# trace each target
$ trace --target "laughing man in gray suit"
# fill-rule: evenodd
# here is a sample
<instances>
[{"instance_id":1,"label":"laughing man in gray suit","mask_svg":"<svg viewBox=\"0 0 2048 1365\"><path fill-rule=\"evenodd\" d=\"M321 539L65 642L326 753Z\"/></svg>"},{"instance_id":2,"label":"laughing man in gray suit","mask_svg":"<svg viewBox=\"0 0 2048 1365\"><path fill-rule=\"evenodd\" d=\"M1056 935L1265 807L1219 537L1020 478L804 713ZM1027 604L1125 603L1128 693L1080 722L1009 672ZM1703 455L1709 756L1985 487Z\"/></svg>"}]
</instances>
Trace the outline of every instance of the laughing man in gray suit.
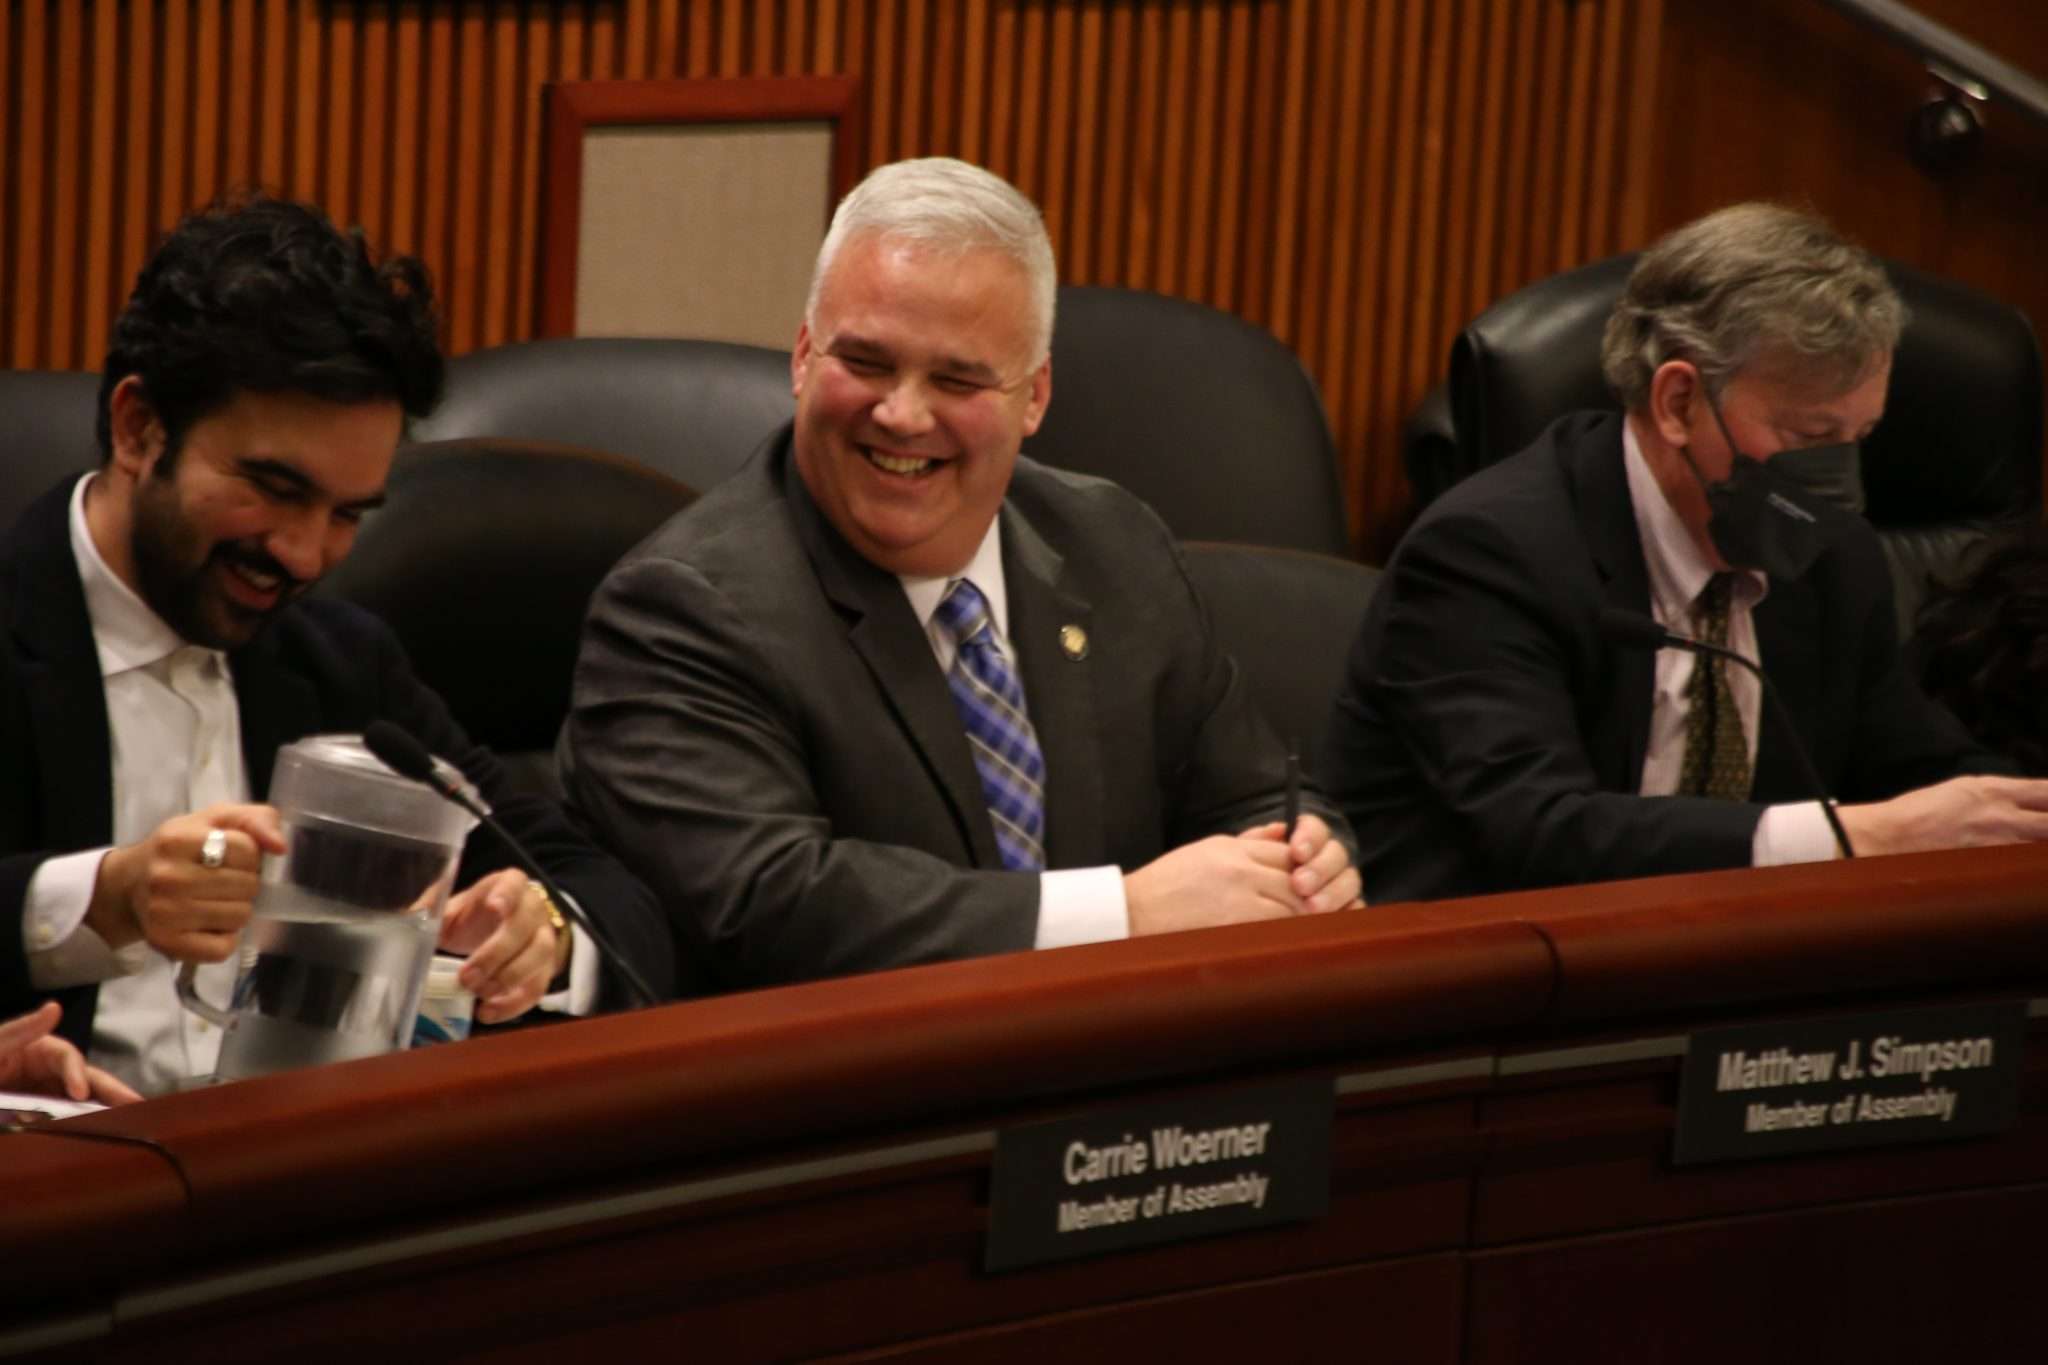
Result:
<instances>
[{"instance_id":1,"label":"laughing man in gray suit","mask_svg":"<svg viewBox=\"0 0 2048 1365\"><path fill-rule=\"evenodd\" d=\"M997 176L956 161L929 158L880 168L842 201L820 252L791 364L797 416L736 475L661 529L613 570L591 606L561 762L573 803L666 904L680 941L728 986L759 985L936 960L1332 910L1356 904L1360 889L1335 812L1311 792L1290 841L1283 832L1285 755L1216 642L1169 533L1146 507L1110 483L1043 467L1018 454L1051 400L1052 249L1037 209Z\"/></svg>"}]
</instances>

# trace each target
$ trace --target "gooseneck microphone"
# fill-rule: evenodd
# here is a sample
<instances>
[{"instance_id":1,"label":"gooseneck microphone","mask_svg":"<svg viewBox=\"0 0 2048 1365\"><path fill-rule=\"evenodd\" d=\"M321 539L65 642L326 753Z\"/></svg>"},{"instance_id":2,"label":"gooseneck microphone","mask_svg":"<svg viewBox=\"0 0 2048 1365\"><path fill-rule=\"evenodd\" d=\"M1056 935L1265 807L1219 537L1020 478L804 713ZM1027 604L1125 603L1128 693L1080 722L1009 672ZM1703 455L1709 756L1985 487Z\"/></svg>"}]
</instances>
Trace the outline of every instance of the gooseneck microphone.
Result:
<instances>
[{"instance_id":1,"label":"gooseneck microphone","mask_svg":"<svg viewBox=\"0 0 2048 1365\"><path fill-rule=\"evenodd\" d=\"M1855 857L1854 850L1807 748L1771 679L1757 662L1734 650L1675 634L1645 614L1609 606L1601 611L1598 626L1603 636L1617 644L1653 650L1673 648L1731 661L1753 673L1762 685L1769 709L1775 714L1804 779L1818 801L1844 859Z\"/></svg>"},{"instance_id":2,"label":"gooseneck microphone","mask_svg":"<svg viewBox=\"0 0 2048 1365\"><path fill-rule=\"evenodd\" d=\"M540 884L562 912L585 932L605 963L616 972L641 1005L658 1005L658 997L594 924L576 900L565 892L514 836L494 816L488 804L436 770L435 759L418 738L397 723L382 719L371 722L364 731L363 742L370 752L401 776L422 782L443 797L467 810L503 841L529 876Z\"/></svg>"}]
</instances>

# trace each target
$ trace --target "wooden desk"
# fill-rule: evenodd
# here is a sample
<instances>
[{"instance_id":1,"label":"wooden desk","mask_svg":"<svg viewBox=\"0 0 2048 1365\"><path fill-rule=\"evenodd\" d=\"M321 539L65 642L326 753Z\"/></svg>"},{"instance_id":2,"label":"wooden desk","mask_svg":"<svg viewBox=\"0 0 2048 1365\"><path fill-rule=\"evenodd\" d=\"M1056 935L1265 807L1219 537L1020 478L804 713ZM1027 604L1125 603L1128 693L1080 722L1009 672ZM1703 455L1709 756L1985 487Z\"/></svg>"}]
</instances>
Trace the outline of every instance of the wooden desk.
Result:
<instances>
[{"instance_id":1,"label":"wooden desk","mask_svg":"<svg viewBox=\"0 0 2048 1365\"><path fill-rule=\"evenodd\" d=\"M1186 1359L1463 1361L2048 1359L2048 1325L2032 1307L2032 1230L2048 1226L2048 1033L2031 1030L2020 1124L1996 1138L1681 1169L1668 1160L1683 1035L1701 1026L1921 1002L2048 997L2048 848L2014 848L1672 878L1417 906L935 966L667 1007L231 1085L0 1138L0 1349L92 1360L463 1359ZM1337 1091L1331 1213L1314 1222L996 1275L980 1270L994 1129L1144 1097L1301 1075L1329 1078Z\"/></svg>"}]
</instances>

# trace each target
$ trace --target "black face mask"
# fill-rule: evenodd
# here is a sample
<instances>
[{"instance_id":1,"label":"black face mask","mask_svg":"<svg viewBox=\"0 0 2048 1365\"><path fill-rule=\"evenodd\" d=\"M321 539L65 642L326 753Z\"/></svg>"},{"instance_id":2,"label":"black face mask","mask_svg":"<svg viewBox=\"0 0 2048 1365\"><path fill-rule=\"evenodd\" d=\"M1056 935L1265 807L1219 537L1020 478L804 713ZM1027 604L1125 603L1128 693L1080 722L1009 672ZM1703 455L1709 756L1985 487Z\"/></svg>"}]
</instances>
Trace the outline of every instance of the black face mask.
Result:
<instances>
[{"instance_id":1,"label":"black face mask","mask_svg":"<svg viewBox=\"0 0 2048 1365\"><path fill-rule=\"evenodd\" d=\"M1761 570L1773 580L1792 581L1802 576L1842 528L1847 517L1861 514L1864 498L1858 443L1852 442L1780 451L1766 462L1746 455L1735 443L1716 404L1710 397L1708 403L1733 456L1727 479L1709 485L1688 452L1682 452L1706 494L1711 514L1709 533L1722 558L1732 567Z\"/></svg>"}]
</instances>

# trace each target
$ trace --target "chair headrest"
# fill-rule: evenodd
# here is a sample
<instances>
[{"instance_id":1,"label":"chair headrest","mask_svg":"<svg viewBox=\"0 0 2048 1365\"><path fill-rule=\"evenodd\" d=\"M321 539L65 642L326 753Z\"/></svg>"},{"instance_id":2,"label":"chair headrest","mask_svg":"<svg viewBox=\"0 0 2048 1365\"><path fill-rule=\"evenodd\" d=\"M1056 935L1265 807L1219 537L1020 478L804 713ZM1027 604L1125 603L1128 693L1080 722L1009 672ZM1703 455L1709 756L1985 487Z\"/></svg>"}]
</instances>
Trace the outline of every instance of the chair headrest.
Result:
<instances>
[{"instance_id":1,"label":"chair headrest","mask_svg":"<svg viewBox=\"0 0 2048 1365\"><path fill-rule=\"evenodd\" d=\"M1026 454L1052 465L1109 478L1149 503L1177 536L1291 546L1342 555L1349 551L1333 438L1315 386L1292 351L1265 330L1208 306L1141 290L1071 285L1060 288L1053 346L1053 397L1043 425L1025 444Z\"/></svg>"},{"instance_id":2,"label":"chair headrest","mask_svg":"<svg viewBox=\"0 0 2048 1365\"><path fill-rule=\"evenodd\" d=\"M577 337L514 343L470 353L450 361L446 397L432 415L414 426L417 442L491 436L567 444L628 457L699 489L708 488L734 470L793 413L788 352L734 343L690 339Z\"/></svg>"},{"instance_id":3,"label":"chair headrest","mask_svg":"<svg viewBox=\"0 0 2048 1365\"><path fill-rule=\"evenodd\" d=\"M1910 313L1894 362L1885 418L1864 446L1864 470L1870 520L1885 527L1927 526L1959 520L2000 519L2039 509L2042 397L2041 354L2031 326L2023 313L1976 290L1899 263L1885 264ZM1599 345L1607 318L1638 257L1630 253L1541 280L1491 306L1453 344L1451 387L1461 476L1529 445L1551 420L1576 408L1618 408L1600 370Z\"/></svg>"}]
</instances>

